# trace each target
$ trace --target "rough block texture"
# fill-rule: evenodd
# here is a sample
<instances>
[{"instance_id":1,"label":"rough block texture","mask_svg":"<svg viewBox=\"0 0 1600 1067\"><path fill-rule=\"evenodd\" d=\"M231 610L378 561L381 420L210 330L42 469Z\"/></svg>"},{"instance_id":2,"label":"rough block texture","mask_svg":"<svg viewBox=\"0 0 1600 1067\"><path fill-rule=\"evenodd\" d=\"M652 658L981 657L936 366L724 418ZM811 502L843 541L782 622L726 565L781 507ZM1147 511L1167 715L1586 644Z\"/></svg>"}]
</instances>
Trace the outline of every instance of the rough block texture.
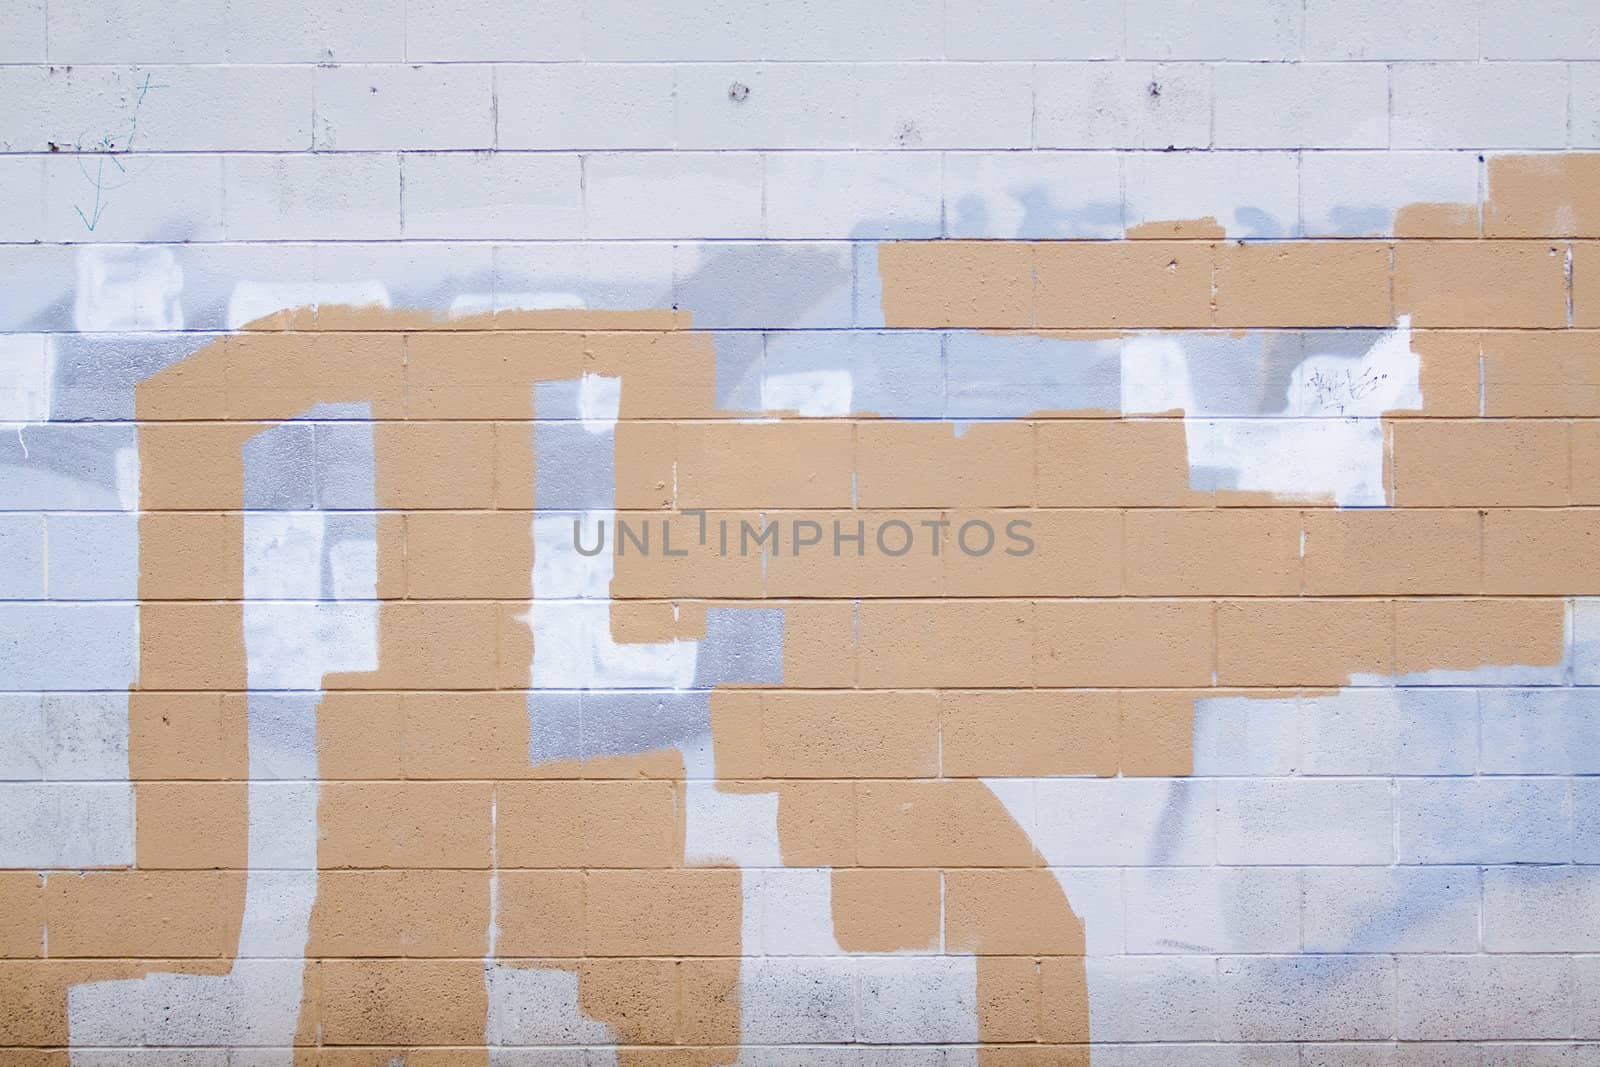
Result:
<instances>
[{"instance_id":1,"label":"rough block texture","mask_svg":"<svg viewBox=\"0 0 1600 1067\"><path fill-rule=\"evenodd\" d=\"M723 0L673 4L636 0L0 0L0 1062L33 1065L451 1064L1096 1067L1531 1067L1600 1063L1600 69L1600 8L1590 0Z\"/></svg>"}]
</instances>

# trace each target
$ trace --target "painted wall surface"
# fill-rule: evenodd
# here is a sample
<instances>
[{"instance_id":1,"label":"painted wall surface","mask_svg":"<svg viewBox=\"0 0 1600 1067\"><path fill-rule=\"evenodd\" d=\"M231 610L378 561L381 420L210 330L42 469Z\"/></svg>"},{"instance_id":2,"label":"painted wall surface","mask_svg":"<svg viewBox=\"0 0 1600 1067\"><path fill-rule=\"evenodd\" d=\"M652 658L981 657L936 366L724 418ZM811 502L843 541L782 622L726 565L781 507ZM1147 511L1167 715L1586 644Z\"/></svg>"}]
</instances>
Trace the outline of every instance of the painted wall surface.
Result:
<instances>
[{"instance_id":1,"label":"painted wall surface","mask_svg":"<svg viewBox=\"0 0 1600 1067\"><path fill-rule=\"evenodd\" d=\"M357 1067L362 1064L1233 1067L1566 1067L1600 1063L1600 10L1591 0L756 0L675 4L596 0L176 0L0 0L0 1065Z\"/></svg>"}]
</instances>

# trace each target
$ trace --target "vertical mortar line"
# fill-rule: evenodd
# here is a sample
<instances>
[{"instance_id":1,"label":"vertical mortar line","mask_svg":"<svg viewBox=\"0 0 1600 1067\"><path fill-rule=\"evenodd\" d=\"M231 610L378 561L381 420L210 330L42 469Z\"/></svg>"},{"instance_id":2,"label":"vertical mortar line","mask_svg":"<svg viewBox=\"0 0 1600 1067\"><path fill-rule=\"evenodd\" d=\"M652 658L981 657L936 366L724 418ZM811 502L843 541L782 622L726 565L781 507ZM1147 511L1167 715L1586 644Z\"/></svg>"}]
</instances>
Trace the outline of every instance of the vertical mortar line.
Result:
<instances>
[{"instance_id":1,"label":"vertical mortar line","mask_svg":"<svg viewBox=\"0 0 1600 1067\"><path fill-rule=\"evenodd\" d=\"M499 132L498 128L499 120L498 75L500 64L496 63L490 65L491 82L490 87L491 147L497 151L499 147Z\"/></svg>"}]
</instances>

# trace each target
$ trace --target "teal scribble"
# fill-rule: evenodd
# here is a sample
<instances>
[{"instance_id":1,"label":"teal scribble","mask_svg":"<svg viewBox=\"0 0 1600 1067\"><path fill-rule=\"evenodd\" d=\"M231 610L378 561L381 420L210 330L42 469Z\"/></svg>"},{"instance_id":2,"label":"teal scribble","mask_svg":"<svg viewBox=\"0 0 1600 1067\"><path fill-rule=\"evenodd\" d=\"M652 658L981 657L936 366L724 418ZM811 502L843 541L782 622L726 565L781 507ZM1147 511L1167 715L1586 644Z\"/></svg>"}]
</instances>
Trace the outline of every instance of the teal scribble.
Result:
<instances>
[{"instance_id":1,"label":"teal scribble","mask_svg":"<svg viewBox=\"0 0 1600 1067\"><path fill-rule=\"evenodd\" d=\"M165 84L153 83L151 74L147 72L137 94L129 123L129 132L119 149L112 135L104 134L92 144L86 147L81 137L74 147L79 154L91 153L97 156L95 172L91 175L83 161L79 164L81 172L94 190L94 204L87 214L82 205L74 204L74 209L89 232L93 232L110 202L105 195L108 190L119 188L124 182L114 180L115 184L107 185L105 166L108 159L124 177L129 173L119 157L132 151L139 126L140 111L146 95L153 89L169 87Z\"/></svg>"}]
</instances>

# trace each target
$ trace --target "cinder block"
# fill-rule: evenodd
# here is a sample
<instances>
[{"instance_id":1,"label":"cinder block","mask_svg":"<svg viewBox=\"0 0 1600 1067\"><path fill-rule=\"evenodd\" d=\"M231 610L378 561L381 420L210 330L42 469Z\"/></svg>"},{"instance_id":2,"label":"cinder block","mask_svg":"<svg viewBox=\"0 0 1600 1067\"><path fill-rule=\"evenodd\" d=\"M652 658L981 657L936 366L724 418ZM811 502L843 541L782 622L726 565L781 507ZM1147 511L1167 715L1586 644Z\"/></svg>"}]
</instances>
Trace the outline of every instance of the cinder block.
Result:
<instances>
[{"instance_id":1,"label":"cinder block","mask_svg":"<svg viewBox=\"0 0 1600 1067\"><path fill-rule=\"evenodd\" d=\"M1269 63L1220 65L1214 69L1214 145L1219 148L1384 148L1388 146L1388 78L1384 66L1370 64Z\"/></svg>"},{"instance_id":2,"label":"cinder block","mask_svg":"<svg viewBox=\"0 0 1600 1067\"><path fill-rule=\"evenodd\" d=\"M1160 0L1129 0L1125 7L1126 29L1126 59L1291 60L1301 57L1302 5L1286 0L1248 0L1242 4L1225 0L1205 0L1184 9L1181 16Z\"/></svg>"},{"instance_id":3,"label":"cinder block","mask_svg":"<svg viewBox=\"0 0 1600 1067\"><path fill-rule=\"evenodd\" d=\"M969 1042L977 1040L976 959L970 956L894 956L864 958L859 964L858 1041L875 1044L917 1042Z\"/></svg>"},{"instance_id":4,"label":"cinder block","mask_svg":"<svg viewBox=\"0 0 1600 1067\"><path fill-rule=\"evenodd\" d=\"M404 60L406 20L404 0L382 0L362 5L327 4L309 0L265 0L249 3L227 0L226 57L233 62L288 63L302 62L333 63L400 62Z\"/></svg>"},{"instance_id":5,"label":"cinder block","mask_svg":"<svg viewBox=\"0 0 1600 1067\"><path fill-rule=\"evenodd\" d=\"M1032 66L1025 64L970 64L906 63L902 64L865 64L857 69L857 95L855 106L857 144L864 148L938 148L961 149L1027 148L1032 146L1033 94Z\"/></svg>"},{"instance_id":6,"label":"cinder block","mask_svg":"<svg viewBox=\"0 0 1600 1067\"><path fill-rule=\"evenodd\" d=\"M1392 670L1394 624L1391 606L1384 601L1340 599L1256 599L1228 600L1219 604L1216 613L1216 671L1220 684L1254 686L1345 685L1356 675L1388 675Z\"/></svg>"},{"instance_id":7,"label":"cinder block","mask_svg":"<svg viewBox=\"0 0 1600 1067\"><path fill-rule=\"evenodd\" d=\"M772 60L901 60L940 59L946 57L944 31L939 11L917 0L887 0L867 6L850 0L809 0L805 4L780 1L765 4L766 36L764 55Z\"/></svg>"},{"instance_id":8,"label":"cinder block","mask_svg":"<svg viewBox=\"0 0 1600 1067\"><path fill-rule=\"evenodd\" d=\"M0 13L0 64L44 63L46 57L46 5L44 0L17 0Z\"/></svg>"},{"instance_id":9,"label":"cinder block","mask_svg":"<svg viewBox=\"0 0 1600 1067\"><path fill-rule=\"evenodd\" d=\"M1163 958L1112 957L1087 959L1085 965L1089 996L1090 1026L1098 1041L1176 1041L1209 1040L1216 1036L1217 1020L1215 1009L1217 990L1216 962L1208 958L1183 957Z\"/></svg>"},{"instance_id":10,"label":"cinder block","mask_svg":"<svg viewBox=\"0 0 1600 1067\"><path fill-rule=\"evenodd\" d=\"M765 39L762 7L738 3L733 0L716 0L688 7L666 9L643 18L637 6L629 0L589 0L585 9L584 40L586 59L605 61L649 61L744 60L760 57Z\"/></svg>"},{"instance_id":11,"label":"cinder block","mask_svg":"<svg viewBox=\"0 0 1600 1067\"><path fill-rule=\"evenodd\" d=\"M1098 63L1052 63L1039 66L1036 76L1036 142L1039 147L1075 149L1096 148L1132 148L1153 149L1209 147L1211 134L1211 70L1202 64Z\"/></svg>"},{"instance_id":12,"label":"cinder block","mask_svg":"<svg viewBox=\"0 0 1600 1067\"><path fill-rule=\"evenodd\" d=\"M1481 769L1487 774L1600 774L1600 690L1589 688L1561 688L1516 689L1490 688L1482 690Z\"/></svg>"},{"instance_id":13,"label":"cinder block","mask_svg":"<svg viewBox=\"0 0 1600 1067\"><path fill-rule=\"evenodd\" d=\"M1317 872L1275 867L1154 867L1126 869L1123 880L1128 952L1175 954L1262 953L1294 953L1300 950L1301 878Z\"/></svg>"},{"instance_id":14,"label":"cinder block","mask_svg":"<svg viewBox=\"0 0 1600 1067\"><path fill-rule=\"evenodd\" d=\"M1224 1041L1253 1040L1369 1040L1391 1038L1394 1032L1395 967L1388 956L1304 955L1286 957L1223 957L1219 962L1219 1034Z\"/></svg>"},{"instance_id":15,"label":"cinder block","mask_svg":"<svg viewBox=\"0 0 1600 1067\"><path fill-rule=\"evenodd\" d=\"M0 157L0 183L11 192L0 205L0 228L21 242L42 241L45 233L46 173L46 161L42 157L17 155ZM0 386L0 396L4 395L5 386ZM4 75L0 73L0 81L4 81Z\"/></svg>"},{"instance_id":16,"label":"cinder block","mask_svg":"<svg viewBox=\"0 0 1600 1067\"><path fill-rule=\"evenodd\" d=\"M1299 235L1298 164L1293 152L1249 153L1236 152L1178 153L1137 153L1124 156L1126 183L1126 223L1129 233L1141 236L1211 236L1219 225L1228 237L1243 238L1293 237Z\"/></svg>"},{"instance_id":17,"label":"cinder block","mask_svg":"<svg viewBox=\"0 0 1600 1067\"><path fill-rule=\"evenodd\" d=\"M1122 48L1122 8L1112 0L980 0L944 7L944 58L956 60L1042 60L1119 58Z\"/></svg>"},{"instance_id":18,"label":"cinder block","mask_svg":"<svg viewBox=\"0 0 1600 1067\"><path fill-rule=\"evenodd\" d=\"M1305 869L1302 920L1306 952L1350 953L1429 952L1475 952L1479 944L1479 873L1473 867L1317 867Z\"/></svg>"},{"instance_id":19,"label":"cinder block","mask_svg":"<svg viewBox=\"0 0 1600 1067\"><path fill-rule=\"evenodd\" d=\"M1305 12L1305 57L1310 60L1469 60L1478 58L1477 0L1461 3L1454 0L1309 0Z\"/></svg>"},{"instance_id":20,"label":"cinder block","mask_svg":"<svg viewBox=\"0 0 1600 1067\"><path fill-rule=\"evenodd\" d=\"M133 790L127 782L0 782L0 809L8 817L0 823L0 865L21 868L74 868L127 865L133 862ZM0 678L5 674L0 663Z\"/></svg>"},{"instance_id":21,"label":"cinder block","mask_svg":"<svg viewBox=\"0 0 1600 1067\"><path fill-rule=\"evenodd\" d=\"M1600 64L1592 63L1573 64L1570 70L1571 85L1570 89L1571 99L1570 137L1572 148L1600 148Z\"/></svg>"},{"instance_id":22,"label":"cinder block","mask_svg":"<svg viewBox=\"0 0 1600 1067\"><path fill-rule=\"evenodd\" d=\"M6 746L0 750L0 781L43 781L47 756L42 695L37 693L6 693L0 696L0 728L7 740Z\"/></svg>"},{"instance_id":23,"label":"cinder block","mask_svg":"<svg viewBox=\"0 0 1600 1067\"><path fill-rule=\"evenodd\" d=\"M412 153L402 156L403 189L402 200L405 236L422 238L568 240L582 238L582 168L576 154L497 152L493 153Z\"/></svg>"},{"instance_id":24,"label":"cinder block","mask_svg":"<svg viewBox=\"0 0 1600 1067\"><path fill-rule=\"evenodd\" d=\"M314 140L317 150L360 151L412 148L465 149L494 147L494 95L491 66L471 64L386 65L321 66L316 70Z\"/></svg>"},{"instance_id":25,"label":"cinder block","mask_svg":"<svg viewBox=\"0 0 1600 1067\"><path fill-rule=\"evenodd\" d=\"M133 426L104 423L88 425L45 423L23 426L18 433L0 434L0 463L9 468L5 482L0 482L0 510L36 511L50 509L102 511L132 510L138 504L138 465Z\"/></svg>"},{"instance_id":26,"label":"cinder block","mask_svg":"<svg viewBox=\"0 0 1600 1067\"><path fill-rule=\"evenodd\" d=\"M1217 861L1230 864L1388 864L1392 858L1393 819L1389 782L1371 779L1315 779L1283 778L1259 780L1239 779L1217 781Z\"/></svg>"},{"instance_id":27,"label":"cinder block","mask_svg":"<svg viewBox=\"0 0 1600 1067\"><path fill-rule=\"evenodd\" d=\"M852 324L853 268L850 246L843 243L783 242L689 242L673 246L677 306L692 315L695 326L716 329L835 329ZM732 351L719 339L719 361L724 350ZM836 359L847 346L833 350Z\"/></svg>"},{"instance_id":28,"label":"cinder block","mask_svg":"<svg viewBox=\"0 0 1600 1067\"><path fill-rule=\"evenodd\" d=\"M1303 698L1300 705L1301 737L1301 773L1308 775L1471 775L1478 764L1478 693L1469 689L1395 688L1347 688L1337 693Z\"/></svg>"},{"instance_id":29,"label":"cinder block","mask_svg":"<svg viewBox=\"0 0 1600 1067\"><path fill-rule=\"evenodd\" d=\"M1406 955L1398 957L1398 1036L1402 1039L1468 1039L1564 1038L1572 1034L1571 960L1562 956L1484 956Z\"/></svg>"},{"instance_id":30,"label":"cinder block","mask_svg":"<svg viewBox=\"0 0 1600 1067\"><path fill-rule=\"evenodd\" d=\"M49 62L57 64L152 63L219 63L227 59L245 59L224 50L227 5L209 0L182 0L161 11L132 7L107 7L92 0L65 0L46 6Z\"/></svg>"},{"instance_id":31,"label":"cinder block","mask_svg":"<svg viewBox=\"0 0 1600 1067\"><path fill-rule=\"evenodd\" d=\"M404 7L406 60L419 62L538 61L579 60L582 56L583 5L575 0L496 0L488 3L468 3L461 0L410 0Z\"/></svg>"},{"instance_id":32,"label":"cinder block","mask_svg":"<svg viewBox=\"0 0 1600 1067\"><path fill-rule=\"evenodd\" d=\"M130 514L67 514L48 517L49 597L60 600L131 600L137 597L138 569L138 545L137 516Z\"/></svg>"},{"instance_id":33,"label":"cinder block","mask_svg":"<svg viewBox=\"0 0 1600 1067\"><path fill-rule=\"evenodd\" d=\"M945 153L943 196L944 236L956 238L1016 238L1026 240L1058 238L1116 238L1123 232L1120 160L1112 153L1036 152Z\"/></svg>"},{"instance_id":34,"label":"cinder block","mask_svg":"<svg viewBox=\"0 0 1600 1067\"><path fill-rule=\"evenodd\" d=\"M398 156L381 154L238 155L224 159L225 223L229 240L397 239L400 235L400 184Z\"/></svg>"},{"instance_id":35,"label":"cinder block","mask_svg":"<svg viewBox=\"0 0 1600 1067\"><path fill-rule=\"evenodd\" d=\"M1478 420L1457 422L1440 420L1406 420L1396 424L1392 446L1396 505L1405 507L1518 506L1566 505L1568 497L1568 445L1564 426L1545 420Z\"/></svg>"},{"instance_id":36,"label":"cinder block","mask_svg":"<svg viewBox=\"0 0 1600 1067\"><path fill-rule=\"evenodd\" d=\"M57 241L214 241L223 238L223 157L210 155L172 155L134 152L127 155L48 156L45 161L44 238ZM154 317L169 301L159 270L135 285L147 304L144 327L181 327L182 322Z\"/></svg>"},{"instance_id":37,"label":"cinder block","mask_svg":"<svg viewBox=\"0 0 1600 1067\"><path fill-rule=\"evenodd\" d=\"M688 64L675 66L673 95L675 143L681 149L797 148L842 148L854 145L855 66L829 63L780 63L776 64ZM849 157L831 157L840 163Z\"/></svg>"},{"instance_id":38,"label":"cinder block","mask_svg":"<svg viewBox=\"0 0 1600 1067\"><path fill-rule=\"evenodd\" d=\"M770 154L765 161L766 237L786 239L901 239L937 237L941 229L941 160L937 153L852 152L842 153L783 152Z\"/></svg>"},{"instance_id":39,"label":"cinder block","mask_svg":"<svg viewBox=\"0 0 1600 1067\"><path fill-rule=\"evenodd\" d=\"M1401 63L1392 68L1392 146L1396 148L1561 148L1567 142L1567 67L1556 63Z\"/></svg>"},{"instance_id":40,"label":"cinder block","mask_svg":"<svg viewBox=\"0 0 1600 1067\"><path fill-rule=\"evenodd\" d=\"M856 1008L856 962L840 954L826 958L782 957L748 957L740 962L739 993L742 1017L750 1024L741 1031L741 1040L751 1043L778 1045L806 1042L840 1042L854 1040Z\"/></svg>"},{"instance_id":41,"label":"cinder block","mask_svg":"<svg viewBox=\"0 0 1600 1067\"><path fill-rule=\"evenodd\" d=\"M1483 915L1484 948L1490 952L1520 953L1531 952L1593 952L1600 948L1600 868L1588 866L1555 866L1547 867L1492 867L1484 870Z\"/></svg>"},{"instance_id":42,"label":"cinder block","mask_svg":"<svg viewBox=\"0 0 1600 1067\"><path fill-rule=\"evenodd\" d=\"M1211 776L1279 776L1295 774L1299 765L1300 733L1299 703L1295 698L1267 699L1253 697L1208 697L1194 700L1194 774Z\"/></svg>"},{"instance_id":43,"label":"cinder block","mask_svg":"<svg viewBox=\"0 0 1600 1067\"><path fill-rule=\"evenodd\" d=\"M645 149L674 147L674 69L666 64L517 64L496 67L497 145L508 149L525 148L569 151L579 149Z\"/></svg>"},{"instance_id":44,"label":"cinder block","mask_svg":"<svg viewBox=\"0 0 1600 1067\"><path fill-rule=\"evenodd\" d=\"M1569 861L1573 847L1573 829L1568 780L1547 778L1482 778L1466 779L1400 779L1396 784L1395 846L1397 862L1409 864L1470 863L1548 863Z\"/></svg>"},{"instance_id":45,"label":"cinder block","mask_svg":"<svg viewBox=\"0 0 1600 1067\"><path fill-rule=\"evenodd\" d=\"M1123 865L1208 866L1216 861L1214 841L1216 810L1215 784L1204 780L1139 778L1106 779L1046 779L1038 782L1036 843L1048 862L1055 867Z\"/></svg>"},{"instance_id":46,"label":"cinder block","mask_svg":"<svg viewBox=\"0 0 1600 1067\"><path fill-rule=\"evenodd\" d=\"M1544 60L1553 59L1600 60L1600 12L1582 0L1547 0L1533 9L1510 0L1483 0L1483 57L1488 59Z\"/></svg>"},{"instance_id":47,"label":"cinder block","mask_svg":"<svg viewBox=\"0 0 1600 1067\"><path fill-rule=\"evenodd\" d=\"M22 600L42 598L45 594L44 519L42 515L12 513L0 515L0 585L0 600Z\"/></svg>"},{"instance_id":48,"label":"cinder block","mask_svg":"<svg viewBox=\"0 0 1600 1067\"><path fill-rule=\"evenodd\" d=\"M595 154L585 159L587 236L592 239L713 238L760 237L762 230L762 160L753 153L679 153Z\"/></svg>"},{"instance_id":49,"label":"cinder block","mask_svg":"<svg viewBox=\"0 0 1600 1067\"><path fill-rule=\"evenodd\" d=\"M1300 159L1301 198L1305 236L1388 236L1447 237L1473 235L1478 231L1478 190L1481 166L1475 152L1323 152L1305 152ZM1411 205L1460 205L1443 213L1411 209Z\"/></svg>"}]
</instances>

